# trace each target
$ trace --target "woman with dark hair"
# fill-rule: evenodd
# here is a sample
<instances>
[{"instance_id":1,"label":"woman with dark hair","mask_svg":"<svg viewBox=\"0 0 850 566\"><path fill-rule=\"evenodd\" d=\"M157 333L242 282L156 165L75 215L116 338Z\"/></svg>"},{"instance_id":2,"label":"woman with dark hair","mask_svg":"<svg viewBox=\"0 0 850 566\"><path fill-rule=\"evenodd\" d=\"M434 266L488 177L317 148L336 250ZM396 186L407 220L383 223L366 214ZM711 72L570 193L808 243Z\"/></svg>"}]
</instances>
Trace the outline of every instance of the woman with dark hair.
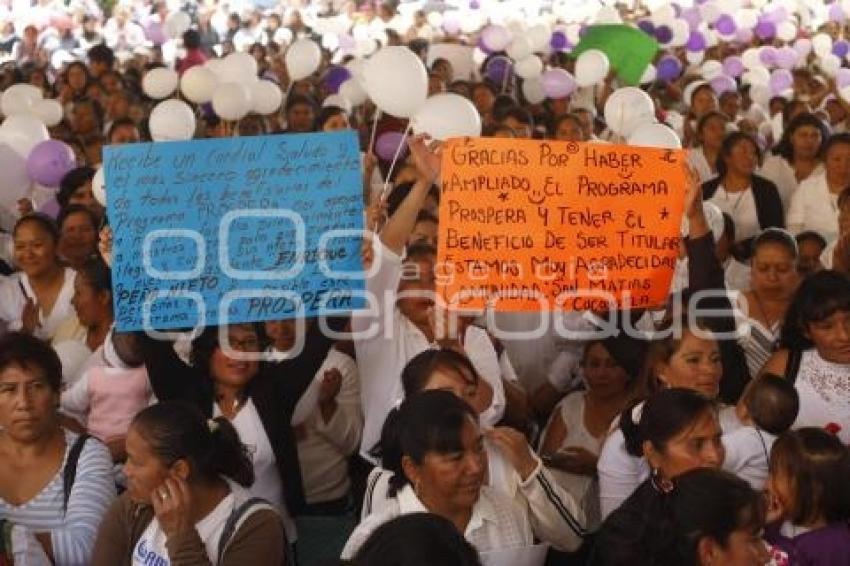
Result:
<instances>
[{"instance_id":1,"label":"woman with dark hair","mask_svg":"<svg viewBox=\"0 0 850 566\"><path fill-rule=\"evenodd\" d=\"M317 113L315 122L314 131L319 132L330 132L351 129L347 112L342 107L332 106L325 106Z\"/></svg>"},{"instance_id":2,"label":"woman with dark hair","mask_svg":"<svg viewBox=\"0 0 850 566\"><path fill-rule=\"evenodd\" d=\"M646 344L622 333L618 336L587 342L580 362L585 389L570 394L556 406L541 436L540 453L550 466L556 469L555 477L568 492L581 497L589 524L595 526L599 521L598 498L598 486L595 482L598 457L612 422L624 409L634 391L644 363Z\"/></svg>"},{"instance_id":3,"label":"woman with dark hair","mask_svg":"<svg viewBox=\"0 0 850 566\"><path fill-rule=\"evenodd\" d=\"M802 182L792 196L786 217L789 230L796 234L808 230L814 231L824 237L828 243L836 239L839 233L838 218L838 198L841 192L850 185L850 133L833 135L824 145L823 152L824 172L810 176Z\"/></svg>"},{"instance_id":4,"label":"woman with dark hair","mask_svg":"<svg viewBox=\"0 0 850 566\"><path fill-rule=\"evenodd\" d=\"M515 507L525 509L537 537L567 551L574 550L580 545L585 532L584 515L572 496L558 485L551 473L534 454L522 434L506 426L484 431L484 449L488 472L485 485L511 500ZM478 418L488 405L480 395L482 380L466 355L450 349L429 349L415 356L403 369L402 378L406 399L430 391L448 391L472 407ZM384 452L387 446L396 446L400 428L392 426L389 419L383 428L380 442L372 452L384 466L374 468L368 478L361 519L374 514L380 515L394 504L391 486L392 471L384 461Z\"/></svg>"},{"instance_id":5,"label":"woman with dark hair","mask_svg":"<svg viewBox=\"0 0 850 566\"><path fill-rule=\"evenodd\" d=\"M71 205L78 205L88 207L97 217L99 223L104 214L104 208L95 198L92 191L91 182L96 172L94 168L86 166L74 168L64 175L60 183L56 198L61 210Z\"/></svg>"},{"instance_id":6,"label":"woman with dark hair","mask_svg":"<svg viewBox=\"0 0 850 566\"><path fill-rule=\"evenodd\" d=\"M59 254L66 264L76 270L80 269L85 262L97 252L97 238L99 227L99 218L88 208L81 205L70 205L62 210L57 221L60 233L59 242Z\"/></svg>"},{"instance_id":7,"label":"woman with dark hair","mask_svg":"<svg viewBox=\"0 0 850 566\"><path fill-rule=\"evenodd\" d=\"M829 136L829 129L821 119L808 112L803 112L787 122L781 138L774 148L771 155L766 159L759 173L776 185L783 204L783 208L787 210L790 205L792 196L801 182L814 175L823 173L822 150Z\"/></svg>"},{"instance_id":8,"label":"woman with dark hair","mask_svg":"<svg viewBox=\"0 0 850 566\"><path fill-rule=\"evenodd\" d=\"M35 212L19 219L13 231L14 251L14 260L20 270L0 283L0 319L6 322L11 330L18 330L45 339L51 339L60 325L74 315L71 303L76 275L75 269L61 266L58 255L59 232L51 218Z\"/></svg>"},{"instance_id":9,"label":"woman with dark hair","mask_svg":"<svg viewBox=\"0 0 850 566\"><path fill-rule=\"evenodd\" d=\"M74 284L74 294L71 300L77 320L64 324L58 328L54 336L54 344L58 344L65 340L77 340L85 344L88 349L93 352L103 344L113 324L113 301L111 275L110 269L100 257L95 255L89 258L78 271Z\"/></svg>"},{"instance_id":10,"label":"woman with dark hair","mask_svg":"<svg viewBox=\"0 0 850 566\"><path fill-rule=\"evenodd\" d=\"M378 527L369 537L361 547L353 561L357 566L432 566L438 564L442 566L481 566L477 551L462 535L449 520L431 513L420 512L401 516L391 520Z\"/></svg>"},{"instance_id":11,"label":"woman with dark hair","mask_svg":"<svg viewBox=\"0 0 850 566\"><path fill-rule=\"evenodd\" d=\"M19 552L42 558L37 564L52 563L58 566L78 566L90 563L98 526L115 495L112 471L112 460L106 447L96 439L78 435L62 427L58 411L62 374L59 358L50 346L34 337L14 332L0 338L0 471L0 527L6 543L12 541L12 549L5 545L0 560Z\"/></svg>"},{"instance_id":12,"label":"woman with dark hair","mask_svg":"<svg viewBox=\"0 0 850 566\"><path fill-rule=\"evenodd\" d=\"M703 198L711 202L732 218L736 228L736 240L740 242L750 239L762 230L772 227L784 228L784 216L782 202L774 183L754 173L761 159L761 150L752 136L741 132L732 132L723 140L717 160L717 177L703 184Z\"/></svg>"},{"instance_id":13,"label":"woman with dark hair","mask_svg":"<svg viewBox=\"0 0 850 566\"><path fill-rule=\"evenodd\" d=\"M794 428L809 426L832 427L845 444L850 443L850 393L846 384L850 381L850 280L836 272L827 270L816 273L803 281L793 298L787 312L779 343L780 349L768 360L762 371L783 376L794 383L800 398L800 409Z\"/></svg>"},{"instance_id":14,"label":"woman with dark hair","mask_svg":"<svg viewBox=\"0 0 850 566\"><path fill-rule=\"evenodd\" d=\"M693 147L688 150L688 162L697 170L701 182L706 182L717 175L717 162L721 149L723 141L726 136L729 119L726 115L718 111L710 111L701 117L697 123Z\"/></svg>"},{"instance_id":15,"label":"woman with dark hair","mask_svg":"<svg viewBox=\"0 0 850 566\"><path fill-rule=\"evenodd\" d=\"M254 471L250 457L231 423L223 416L209 421L199 410L189 405L167 402L148 407L134 418L127 435L126 444L128 458L124 467L129 489L110 507L99 532L91 564L95 566L112 566L118 564L206 564L232 565L257 564L282 565L285 559L284 534L280 518L269 503L251 497L247 488L254 482Z\"/></svg>"},{"instance_id":16,"label":"woman with dark hair","mask_svg":"<svg viewBox=\"0 0 850 566\"><path fill-rule=\"evenodd\" d=\"M551 139L562 141L567 141L584 142L588 140L584 127L584 125L578 115L570 113L559 116L552 121L550 135Z\"/></svg>"},{"instance_id":17,"label":"woman with dark hair","mask_svg":"<svg viewBox=\"0 0 850 566\"><path fill-rule=\"evenodd\" d=\"M762 497L742 479L723 471L699 468L683 473L664 487L649 480L605 522L598 535L589 564L593 566L618 566L624 564L639 566L709 566L715 564L734 566L763 566L769 558L761 533L765 512Z\"/></svg>"},{"instance_id":18,"label":"woman with dark hair","mask_svg":"<svg viewBox=\"0 0 850 566\"><path fill-rule=\"evenodd\" d=\"M483 443L483 435L477 423L477 416L470 406L449 391L427 391L408 398L388 417L385 428L395 428L394 433L382 434L381 451L383 465L393 473L390 483L390 493L394 499L385 511L368 517L355 529L342 553L343 560L353 557L375 529L394 518L416 512L430 512L448 519L479 552L533 546L534 540L531 523L524 508L514 505L510 499L485 485L486 469L486 454ZM393 440L385 444L384 439Z\"/></svg>"},{"instance_id":19,"label":"woman with dark hair","mask_svg":"<svg viewBox=\"0 0 850 566\"><path fill-rule=\"evenodd\" d=\"M66 118L70 115L71 104L77 100L84 98L88 87L91 80L91 76L86 65L79 61L73 61L65 68L63 85L59 95L59 100L64 106Z\"/></svg>"},{"instance_id":20,"label":"woman with dark hair","mask_svg":"<svg viewBox=\"0 0 850 566\"><path fill-rule=\"evenodd\" d=\"M753 240L750 276L750 289L741 296L747 331L739 340L746 356L750 376L757 376L764 365L775 350L784 318L800 280L796 267L798 252L797 244L792 235L784 230L771 228L764 231Z\"/></svg>"}]
</instances>

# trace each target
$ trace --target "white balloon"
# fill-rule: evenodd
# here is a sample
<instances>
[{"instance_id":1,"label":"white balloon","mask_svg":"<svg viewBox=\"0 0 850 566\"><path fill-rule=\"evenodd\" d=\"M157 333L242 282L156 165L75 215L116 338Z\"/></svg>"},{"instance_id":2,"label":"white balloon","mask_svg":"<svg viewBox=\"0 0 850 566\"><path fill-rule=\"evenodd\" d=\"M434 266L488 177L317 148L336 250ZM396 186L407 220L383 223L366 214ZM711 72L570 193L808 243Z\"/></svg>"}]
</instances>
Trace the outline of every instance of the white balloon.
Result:
<instances>
[{"instance_id":1,"label":"white balloon","mask_svg":"<svg viewBox=\"0 0 850 566\"><path fill-rule=\"evenodd\" d=\"M841 61L839 57L831 53L821 56L818 62L819 66L828 77L835 77L838 71L841 67Z\"/></svg>"},{"instance_id":2,"label":"white balloon","mask_svg":"<svg viewBox=\"0 0 850 566\"><path fill-rule=\"evenodd\" d=\"M708 23L714 23L722 14L719 7L716 2L709 1L703 4L699 7L700 13L702 17L702 20Z\"/></svg>"},{"instance_id":3,"label":"white balloon","mask_svg":"<svg viewBox=\"0 0 850 566\"><path fill-rule=\"evenodd\" d=\"M31 113L35 104L42 99L42 93L37 87L28 84L18 83L11 86L4 91L0 100L0 108L5 116L11 116L17 114Z\"/></svg>"},{"instance_id":4,"label":"white balloon","mask_svg":"<svg viewBox=\"0 0 850 566\"><path fill-rule=\"evenodd\" d=\"M722 63L716 60L708 60L703 63L701 67L701 73L704 79L709 81L718 76L723 74L723 67Z\"/></svg>"},{"instance_id":5,"label":"white balloon","mask_svg":"<svg viewBox=\"0 0 850 566\"><path fill-rule=\"evenodd\" d=\"M672 33L672 38L669 44L674 47L680 47L686 44L690 35L690 28L688 23L684 20L680 19L675 19L670 25Z\"/></svg>"},{"instance_id":6,"label":"white balloon","mask_svg":"<svg viewBox=\"0 0 850 566\"><path fill-rule=\"evenodd\" d=\"M540 58L535 55L531 55L517 62L514 67L514 73L519 77L525 79L531 79L540 76L543 70L543 63Z\"/></svg>"},{"instance_id":7,"label":"white balloon","mask_svg":"<svg viewBox=\"0 0 850 566\"><path fill-rule=\"evenodd\" d=\"M681 141L674 131L669 127L663 124L655 123L649 123L638 126L632 134L628 138L628 144L638 146L677 149L681 149Z\"/></svg>"},{"instance_id":8,"label":"white balloon","mask_svg":"<svg viewBox=\"0 0 850 566\"><path fill-rule=\"evenodd\" d=\"M363 84L369 96L378 108L390 115L403 118L412 117L423 105L427 96L428 86L428 76L422 60L406 47L392 46L381 49L367 61L364 71L365 80Z\"/></svg>"},{"instance_id":9,"label":"white balloon","mask_svg":"<svg viewBox=\"0 0 850 566\"><path fill-rule=\"evenodd\" d=\"M186 12L180 11L169 13L165 23L165 30L169 37L175 39L182 36L182 34L190 28L191 24L191 17Z\"/></svg>"},{"instance_id":10,"label":"white balloon","mask_svg":"<svg viewBox=\"0 0 850 566\"><path fill-rule=\"evenodd\" d=\"M16 114L6 118L0 126L0 140L8 143L25 160L34 146L43 141L50 139L47 130L43 122L32 114ZM3 174L7 174L4 170Z\"/></svg>"},{"instance_id":11,"label":"white balloon","mask_svg":"<svg viewBox=\"0 0 850 566\"><path fill-rule=\"evenodd\" d=\"M180 88L183 95L190 101L197 104L203 104L208 102L212 99L213 93L219 81L218 78L210 68L203 66L194 66L187 70L182 76L180 80Z\"/></svg>"},{"instance_id":12,"label":"white balloon","mask_svg":"<svg viewBox=\"0 0 850 566\"><path fill-rule=\"evenodd\" d=\"M747 48L743 53L741 57L744 67L751 70L757 68L764 66L760 59L760 51L755 48Z\"/></svg>"},{"instance_id":13,"label":"white balloon","mask_svg":"<svg viewBox=\"0 0 850 566\"><path fill-rule=\"evenodd\" d=\"M214 94L212 100L212 104L215 114L224 120L233 121L238 120L245 116L251 109L251 104L250 93L245 85L237 83L230 82L219 85Z\"/></svg>"},{"instance_id":14,"label":"white balloon","mask_svg":"<svg viewBox=\"0 0 850 566\"><path fill-rule=\"evenodd\" d=\"M647 66L639 80L639 84L647 84L652 82L656 80L657 76L657 70L655 66L650 63Z\"/></svg>"},{"instance_id":15,"label":"white balloon","mask_svg":"<svg viewBox=\"0 0 850 566\"><path fill-rule=\"evenodd\" d=\"M753 101L763 109L767 110L769 106L769 102L773 95L770 88L767 84L757 83L759 84L753 84L750 89L750 96Z\"/></svg>"},{"instance_id":16,"label":"white balloon","mask_svg":"<svg viewBox=\"0 0 850 566\"><path fill-rule=\"evenodd\" d=\"M365 63L366 63L364 59L355 58L346 63L344 66L351 74L352 77L356 79L362 84L365 79L364 68L365 70Z\"/></svg>"},{"instance_id":17,"label":"white balloon","mask_svg":"<svg viewBox=\"0 0 850 566\"><path fill-rule=\"evenodd\" d=\"M251 85L251 91L252 111L258 114L265 115L273 114L280 108L283 97L281 90L274 82L267 80L260 80Z\"/></svg>"},{"instance_id":18,"label":"white balloon","mask_svg":"<svg viewBox=\"0 0 850 566\"><path fill-rule=\"evenodd\" d=\"M378 42L372 38L365 38L367 39L357 40L355 44L354 54L358 57L367 57L375 52L379 47Z\"/></svg>"},{"instance_id":19,"label":"white balloon","mask_svg":"<svg viewBox=\"0 0 850 566\"><path fill-rule=\"evenodd\" d=\"M233 52L224 58L223 71L227 74L228 82L253 82L257 80L258 76L258 65L256 59L248 53L244 52Z\"/></svg>"},{"instance_id":20,"label":"white balloon","mask_svg":"<svg viewBox=\"0 0 850 566\"><path fill-rule=\"evenodd\" d=\"M151 98L156 99L164 99L171 95L176 89L179 83L179 76L175 71L163 67L159 67L151 70L145 74L142 83L144 93Z\"/></svg>"},{"instance_id":21,"label":"white balloon","mask_svg":"<svg viewBox=\"0 0 850 566\"><path fill-rule=\"evenodd\" d=\"M744 28L751 29L757 26L758 20L758 11L751 9L742 9L732 18L735 20L737 28Z\"/></svg>"},{"instance_id":22,"label":"white balloon","mask_svg":"<svg viewBox=\"0 0 850 566\"><path fill-rule=\"evenodd\" d=\"M214 74L219 82L228 82L226 72L226 66L223 59L219 58L214 58L208 60L203 66Z\"/></svg>"},{"instance_id":23,"label":"white balloon","mask_svg":"<svg viewBox=\"0 0 850 566\"><path fill-rule=\"evenodd\" d=\"M539 52L544 51L548 48L551 37L551 31L550 27L544 24L539 24L534 26L533 26L526 31L526 37L530 40L534 52Z\"/></svg>"},{"instance_id":24,"label":"white balloon","mask_svg":"<svg viewBox=\"0 0 850 566\"><path fill-rule=\"evenodd\" d=\"M33 114L37 117L48 127L52 127L58 125L61 121L63 117L63 109L61 105L57 100L51 99L46 99L44 100L40 100L35 103L32 109Z\"/></svg>"},{"instance_id":25,"label":"white balloon","mask_svg":"<svg viewBox=\"0 0 850 566\"><path fill-rule=\"evenodd\" d=\"M10 142L0 136L0 171L4 172L0 178L0 206L10 210L14 210L19 199L26 197L30 190L31 182L28 176L26 164L26 156L21 156L19 152L12 146Z\"/></svg>"},{"instance_id":26,"label":"white balloon","mask_svg":"<svg viewBox=\"0 0 850 566\"><path fill-rule=\"evenodd\" d=\"M445 140L452 137L481 136L481 119L476 107L465 97L452 93L441 93L428 98L412 119L412 126L415 133L426 133L436 140Z\"/></svg>"},{"instance_id":27,"label":"white balloon","mask_svg":"<svg viewBox=\"0 0 850 566\"><path fill-rule=\"evenodd\" d=\"M310 75L317 70L321 61L321 51L318 45L314 41L303 38L297 40L290 45L285 54L285 64L291 80L297 81Z\"/></svg>"},{"instance_id":28,"label":"white balloon","mask_svg":"<svg viewBox=\"0 0 850 566\"><path fill-rule=\"evenodd\" d=\"M171 99L160 102L151 113L149 121L149 130L154 141L183 141L192 139L196 127L195 116L190 106L184 102L176 99Z\"/></svg>"},{"instance_id":29,"label":"white balloon","mask_svg":"<svg viewBox=\"0 0 850 566\"><path fill-rule=\"evenodd\" d=\"M102 166L99 166L92 180L92 190L93 196L101 205L105 207L107 206L106 191L104 175L104 170Z\"/></svg>"},{"instance_id":30,"label":"white balloon","mask_svg":"<svg viewBox=\"0 0 850 566\"><path fill-rule=\"evenodd\" d=\"M797 29L793 22L787 20L782 22L777 25L777 38L783 41L789 42L793 40L797 34Z\"/></svg>"},{"instance_id":31,"label":"white balloon","mask_svg":"<svg viewBox=\"0 0 850 566\"><path fill-rule=\"evenodd\" d=\"M760 68L755 68L744 73L741 78L743 84L758 85L765 85L769 84L770 78L770 72L761 66Z\"/></svg>"},{"instance_id":32,"label":"white balloon","mask_svg":"<svg viewBox=\"0 0 850 566\"><path fill-rule=\"evenodd\" d=\"M627 137L641 124L655 120L655 106L650 96L640 88L632 87L625 87L617 90L609 96L604 107L604 115L607 125L614 133Z\"/></svg>"},{"instance_id":33,"label":"white balloon","mask_svg":"<svg viewBox=\"0 0 850 566\"><path fill-rule=\"evenodd\" d=\"M701 63L704 59L705 55L704 51L693 52L691 51L687 51L685 57L688 62L693 65L697 65Z\"/></svg>"},{"instance_id":34,"label":"white balloon","mask_svg":"<svg viewBox=\"0 0 850 566\"><path fill-rule=\"evenodd\" d=\"M353 77L343 82L340 86L338 93L349 102L351 106L358 106L366 102L368 96L357 78Z\"/></svg>"},{"instance_id":35,"label":"white balloon","mask_svg":"<svg viewBox=\"0 0 850 566\"><path fill-rule=\"evenodd\" d=\"M831 53L832 45L832 38L828 35L824 33L817 33L812 39L812 46L815 54L821 57Z\"/></svg>"},{"instance_id":36,"label":"white balloon","mask_svg":"<svg viewBox=\"0 0 850 566\"><path fill-rule=\"evenodd\" d=\"M352 105L345 97L340 94L331 94L325 98L322 104L323 107L327 107L332 106L340 108L347 114L350 114L352 110Z\"/></svg>"},{"instance_id":37,"label":"white balloon","mask_svg":"<svg viewBox=\"0 0 850 566\"><path fill-rule=\"evenodd\" d=\"M542 81L536 78L523 81L522 88L522 92L526 100L531 104L537 104L541 103L546 99L545 90Z\"/></svg>"},{"instance_id":38,"label":"white balloon","mask_svg":"<svg viewBox=\"0 0 850 566\"><path fill-rule=\"evenodd\" d=\"M533 54L533 46L529 38L522 35L516 35L506 50L508 57L515 61L519 61Z\"/></svg>"},{"instance_id":39,"label":"white balloon","mask_svg":"<svg viewBox=\"0 0 850 566\"><path fill-rule=\"evenodd\" d=\"M603 80L608 74L610 64L607 55L599 50L591 49L582 53L578 58L575 65L575 77L577 85L581 87L585 87L593 85Z\"/></svg>"}]
</instances>

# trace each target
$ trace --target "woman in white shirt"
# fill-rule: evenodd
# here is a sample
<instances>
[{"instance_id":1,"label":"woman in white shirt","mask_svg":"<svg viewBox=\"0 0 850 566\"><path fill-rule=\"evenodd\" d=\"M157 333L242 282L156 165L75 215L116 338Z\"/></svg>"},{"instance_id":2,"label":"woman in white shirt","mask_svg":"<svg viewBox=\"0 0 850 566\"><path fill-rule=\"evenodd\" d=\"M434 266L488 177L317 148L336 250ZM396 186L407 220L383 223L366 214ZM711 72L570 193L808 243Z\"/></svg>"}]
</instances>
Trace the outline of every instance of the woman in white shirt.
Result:
<instances>
[{"instance_id":1,"label":"woman in white shirt","mask_svg":"<svg viewBox=\"0 0 850 566\"><path fill-rule=\"evenodd\" d=\"M448 519L480 553L502 549L531 547L535 544L532 525L525 508L514 505L509 498L485 485L487 467L484 436L477 423L477 415L469 405L448 391L427 391L406 399L390 418L387 425L396 429L396 443L383 447L383 465L394 473L389 483L394 500L384 512L370 516L356 528L342 553L342 559L351 559L376 527L398 516L416 512L430 512Z\"/></svg>"},{"instance_id":2,"label":"woman in white shirt","mask_svg":"<svg viewBox=\"0 0 850 566\"><path fill-rule=\"evenodd\" d=\"M718 111L710 111L698 120L694 147L688 150L688 161L697 172L701 182L706 182L717 175L716 161L719 156L721 146L727 131L729 120L726 115Z\"/></svg>"},{"instance_id":3,"label":"woman in white shirt","mask_svg":"<svg viewBox=\"0 0 850 566\"><path fill-rule=\"evenodd\" d=\"M802 182L792 198L786 221L789 230L796 234L809 230L817 232L826 239L828 244L838 237L838 196L846 187L850 186L850 134L836 134L829 139L824 150L824 173L812 176Z\"/></svg>"},{"instance_id":4,"label":"woman in white shirt","mask_svg":"<svg viewBox=\"0 0 850 566\"><path fill-rule=\"evenodd\" d=\"M791 199L799 184L809 177L823 172L822 150L829 136L829 129L822 120L810 113L803 113L790 120L784 131L781 139L774 148L771 155L766 159L759 173L777 186L785 210L790 205Z\"/></svg>"},{"instance_id":5,"label":"woman in white shirt","mask_svg":"<svg viewBox=\"0 0 850 566\"><path fill-rule=\"evenodd\" d=\"M51 219L41 214L30 214L20 219L16 224L13 232L14 248L14 259L20 271L7 278L0 286L0 319L7 323L10 330L19 330L43 339L51 339L59 326L68 319L75 316L71 302L74 292L75 270L60 265L58 257L58 230Z\"/></svg>"}]
</instances>

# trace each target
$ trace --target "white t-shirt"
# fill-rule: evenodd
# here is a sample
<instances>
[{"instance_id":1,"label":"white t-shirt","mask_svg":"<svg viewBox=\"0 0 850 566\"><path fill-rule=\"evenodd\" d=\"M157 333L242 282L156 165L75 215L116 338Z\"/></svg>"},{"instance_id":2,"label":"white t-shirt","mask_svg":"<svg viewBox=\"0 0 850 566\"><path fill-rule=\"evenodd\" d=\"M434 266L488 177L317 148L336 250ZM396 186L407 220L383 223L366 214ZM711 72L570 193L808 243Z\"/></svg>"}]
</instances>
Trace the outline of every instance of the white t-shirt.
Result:
<instances>
[{"instance_id":1,"label":"white t-shirt","mask_svg":"<svg viewBox=\"0 0 850 566\"><path fill-rule=\"evenodd\" d=\"M235 507L235 498L232 492L205 517L194 526L200 538L204 543L207 555L211 564L217 563L219 542L226 523ZM171 564L166 548L166 542L167 538L155 516L134 547L132 555L132 566L167 566Z\"/></svg>"},{"instance_id":2,"label":"white t-shirt","mask_svg":"<svg viewBox=\"0 0 850 566\"><path fill-rule=\"evenodd\" d=\"M792 197L786 217L786 224L789 230L795 234L808 230L815 231L826 239L828 244L837 238L839 230L838 217L837 195L829 190L825 174L811 176L801 183Z\"/></svg>"},{"instance_id":3,"label":"white t-shirt","mask_svg":"<svg viewBox=\"0 0 850 566\"><path fill-rule=\"evenodd\" d=\"M0 320L6 321L10 330L20 330L22 326L22 321L21 317L26 300L21 285L25 291L27 297L36 297L26 274L19 272L9 276L0 282ZM40 325L34 333L36 337L51 340L58 327L68 319L77 316L71 302L74 292L74 283L76 276L76 271L71 268L64 268L64 280L50 313L39 312Z\"/></svg>"},{"instance_id":4,"label":"white t-shirt","mask_svg":"<svg viewBox=\"0 0 850 566\"><path fill-rule=\"evenodd\" d=\"M283 486L276 460L270 441L252 399L248 400L231 421L252 460L255 477L254 483L248 490L252 497L260 497L271 503L281 516L288 540L293 542L298 538L294 522L286 509ZM213 417L221 416L221 412L217 404L214 404Z\"/></svg>"},{"instance_id":5,"label":"white t-shirt","mask_svg":"<svg viewBox=\"0 0 850 566\"><path fill-rule=\"evenodd\" d=\"M753 489L760 491L764 488L768 473L769 454L776 436L760 430L752 426L744 426L728 434L724 434L722 440L725 450L725 457L722 468L749 482Z\"/></svg>"},{"instance_id":6,"label":"white t-shirt","mask_svg":"<svg viewBox=\"0 0 850 566\"><path fill-rule=\"evenodd\" d=\"M722 183L709 201L717 206L723 212L728 214L734 220L736 241L741 241L755 236L761 232L757 214L756 205L751 188L736 192L727 192Z\"/></svg>"}]
</instances>

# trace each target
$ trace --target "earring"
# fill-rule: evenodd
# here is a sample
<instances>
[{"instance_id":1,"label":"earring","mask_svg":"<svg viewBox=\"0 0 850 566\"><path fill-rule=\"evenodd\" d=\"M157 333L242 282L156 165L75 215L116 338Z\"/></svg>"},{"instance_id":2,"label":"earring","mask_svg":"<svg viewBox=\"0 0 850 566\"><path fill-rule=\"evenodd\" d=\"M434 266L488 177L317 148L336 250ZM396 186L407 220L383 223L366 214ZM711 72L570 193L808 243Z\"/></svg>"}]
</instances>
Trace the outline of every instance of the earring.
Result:
<instances>
[{"instance_id":1,"label":"earring","mask_svg":"<svg viewBox=\"0 0 850 566\"><path fill-rule=\"evenodd\" d=\"M651 481L654 488L660 493L665 495L670 493L674 490L675 486L673 482L662 475L660 469L656 468L653 468L651 476Z\"/></svg>"}]
</instances>

